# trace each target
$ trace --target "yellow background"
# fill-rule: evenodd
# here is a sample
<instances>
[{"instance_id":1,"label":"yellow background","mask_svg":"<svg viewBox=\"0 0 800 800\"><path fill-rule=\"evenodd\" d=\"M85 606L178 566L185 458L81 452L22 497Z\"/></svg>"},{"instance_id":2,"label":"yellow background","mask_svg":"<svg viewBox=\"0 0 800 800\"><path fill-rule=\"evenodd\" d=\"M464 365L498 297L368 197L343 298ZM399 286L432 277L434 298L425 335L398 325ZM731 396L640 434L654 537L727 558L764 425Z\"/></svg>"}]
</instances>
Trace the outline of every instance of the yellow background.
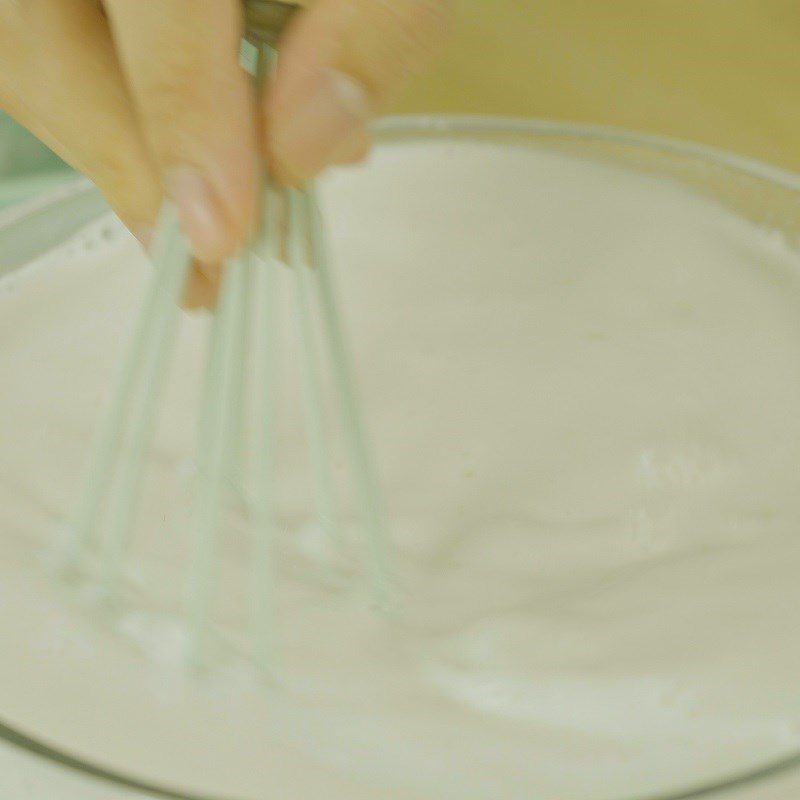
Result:
<instances>
[{"instance_id":1,"label":"yellow background","mask_svg":"<svg viewBox=\"0 0 800 800\"><path fill-rule=\"evenodd\" d=\"M800 0L520 0L458 0L456 29L447 52L430 73L417 82L396 106L395 111L445 111L533 116L605 124L703 142L767 160L800 171Z\"/></svg>"}]
</instances>

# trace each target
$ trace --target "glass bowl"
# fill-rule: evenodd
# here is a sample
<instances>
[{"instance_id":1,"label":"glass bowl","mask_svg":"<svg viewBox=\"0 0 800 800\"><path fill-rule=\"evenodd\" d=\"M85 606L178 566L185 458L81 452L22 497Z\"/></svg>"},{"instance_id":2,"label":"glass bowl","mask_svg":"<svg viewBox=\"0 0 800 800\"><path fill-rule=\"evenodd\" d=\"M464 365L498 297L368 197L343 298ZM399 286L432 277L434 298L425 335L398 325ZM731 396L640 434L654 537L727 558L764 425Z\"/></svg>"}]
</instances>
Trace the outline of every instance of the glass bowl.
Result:
<instances>
[{"instance_id":1,"label":"glass bowl","mask_svg":"<svg viewBox=\"0 0 800 800\"><path fill-rule=\"evenodd\" d=\"M795 250L800 233L800 177L770 166L709 148L655 137L598 128L541 121L489 118L441 117L390 118L375 127L378 143L461 140L554 151L681 183L779 236ZM110 800L114 798L173 797L188 800L241 800L237 797L215 797L183 792L179 789L150 785L146 779L132 774L119 774L101 764L90 763L0 722L0 736L8 746L0 750L0 783L21 800L58 796L60 800ZM105 209L96 190L80 179L53 193L42 195L8 211L0 218L0 273L12 271L66 238ZM605 794L601 784L592 800L686 800L710 796L743 800L793 798L800 789L800 748L781 751L758 755L724 774L712 770L701 780L683 781L678 774L669 784L645 794ZM541 795L537 800L552 800Z\"/></svg>"}]
</instances>

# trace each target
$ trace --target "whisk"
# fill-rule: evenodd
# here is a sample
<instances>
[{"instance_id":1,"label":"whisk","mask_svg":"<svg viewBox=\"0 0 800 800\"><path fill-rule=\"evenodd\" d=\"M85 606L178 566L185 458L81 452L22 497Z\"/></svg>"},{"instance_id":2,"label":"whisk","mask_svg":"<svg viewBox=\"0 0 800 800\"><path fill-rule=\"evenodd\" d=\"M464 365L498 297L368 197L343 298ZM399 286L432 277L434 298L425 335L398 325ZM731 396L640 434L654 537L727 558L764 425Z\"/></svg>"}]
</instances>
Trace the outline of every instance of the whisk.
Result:
<instances>
[{"instance_id":1,"label":"whisk","mask_svg":"<svg viewBox=\"0 0 800 800\"><path fill-rule=\"evenodd\" d=\"M317 515L321 527L335 544L341 537L328 443L325 432L319 358L313 343L312 314L318 304L364 540L367 572L376 602L385 607L388 588L388 541L378 486L354 390L353 373L334 295L320 213L312 189L298 190L279 187L265 167L261 227L249 246L228 262L211 328L196 454L197 472L191 520L190 586L186 598L190 662L202 663L209 629L218 539L229 492L226 484L235 469L242 428L246 352L253 347L257 374L253 378L257 426L253 462L256 496L253 512L253 652L256 663L265 670L272 664L274 620L272 551L277 532L273 486L276 478L274 412L276 354L275 273L284 259L292 274L295 319L300 345L300 377ZM169 360L191 259L189 244L181 232L176 208L167 202L162 210L153 249L154 272L108 414L97 437L84 490L72 530L70 562L84 566L91 551L102 596L111 599L118 593ZM256 54L255 81L267 81L276 63L278 37L297 7L272 0L245 1L248 44Z\"/></svg>"}]
</instances>

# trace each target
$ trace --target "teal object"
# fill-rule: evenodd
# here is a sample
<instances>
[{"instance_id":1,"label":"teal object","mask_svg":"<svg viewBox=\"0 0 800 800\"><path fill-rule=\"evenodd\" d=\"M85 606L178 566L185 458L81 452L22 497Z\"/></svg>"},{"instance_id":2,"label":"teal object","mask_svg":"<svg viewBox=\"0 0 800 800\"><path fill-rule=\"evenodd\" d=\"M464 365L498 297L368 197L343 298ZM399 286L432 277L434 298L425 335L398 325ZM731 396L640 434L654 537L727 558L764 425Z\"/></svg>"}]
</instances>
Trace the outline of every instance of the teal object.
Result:
<instances>
[{"instance_id":1,"label":"teal object","mask_svg":"<svg viewBox=\"0 0 800 800\"><path fill-rule=\"evenodd\" d=\"M0 112L0 212L2 219L0 226L0 275L29 262L63 241L89 223L108 211L108 207L98 190L87 181L80 181L77 173L34 136L8 116Z\"/></svg>"},{"instance_id":2,"label":"teal object","mask_svg":"<svg viewBox=\"0 0 800 800\"><path fill-rule=\"evenodd\" d=\"M64 242L87 225L109 211L109 207L98 190L88 180L75 178L71 172L66 175L50 174L12 180L5 184L0 178L0 191L4 191L5 207L0 203L0 276L26 264Z\"/></svg>"},{"instance_id":3,"label":"teal object","mask_svg":"<svg viewBox=\"0 0 800 800\"><path fill-rule=\"evenodd\" d=\"M303 403L318 522L334 543L344 551L334 477L334 464L325 423L323 368L315 343L314 311L318 299L321 330L328 342L330 369L367 552L366 562L376 603L383 611L391 594L388 584L388 530L355 391L352 370L328 268L322 225L311 192L278 187L267 169L264 173L264 227L254 241L284 250L267 236L285 236L293 281ZM165 203L155 241L153 278L118 382L109 413L97 437L74 526L70 565L83 570L99 549L99 587L102 598L118 600L121 570L141 493L142 479L174 337L179 305L191 263L189 244L180 229L178 209L171 203ZM266 374L274 361L273 343L276 320L264 317L265 307L254 306L252 289L260 272L281 270L281 265L249 247L228 262L211 327L196 457L197 467L190 528L192 547L188 594L189 666L203 668L213 619L213 596L218 535L230 500L230 485L240 479L243 465L243 419L250 404L245 369L253 328L259 329L258 343L268 349L256 355ZM254 651L260 666L270 672L271 632L269 625L271 576L258 573L253 584L267 584L253 595ZM269 565L268 546L278 525L271 507L259 501L253 551L256 570ZM260 47L255 73L262 81L275 63L275 53L266 43ZM274 452L257 453L259 477L272 475ZM256 388L262 408L268 385ZM286 219L287 232L281 232L279 220ZM280 208L272 202L276 194L282 198ZM260 445L270 442L269 431Z\"/></svg>"},{"instance_id":4,"label":"teal object","mask_svg":"<svg viewBox=\"0 0 800 800\"><path fill-rule=\"evenodd\" d=\"M54 188L75 176L75 172L61 159L25 129L5 114L0 113L0 209L29 199Z\"/></svg>"},{"instance_id":5,"label":"teal object","mask_svg":"<svg viewBox=\"0 0 800 800\"><path fill-rule=\"evenodd\" d=\"M109 506L107 532L102 558L105 568L103 592L111 596L116 586L130 525L142 480L147 448L156 419L158 397L175 333L180 298L184 290L191 260L188 242L180 233L177 209L171 204L165 204L154 254L155 276L132 341L129 359L121 375L111 411L96 442L93 460L94 467L88 478L76 526L73 558L76 563L95 538L105 504ZM132 431L127 438L123 438L128 422Z\"/></svg>"}]
</instances>

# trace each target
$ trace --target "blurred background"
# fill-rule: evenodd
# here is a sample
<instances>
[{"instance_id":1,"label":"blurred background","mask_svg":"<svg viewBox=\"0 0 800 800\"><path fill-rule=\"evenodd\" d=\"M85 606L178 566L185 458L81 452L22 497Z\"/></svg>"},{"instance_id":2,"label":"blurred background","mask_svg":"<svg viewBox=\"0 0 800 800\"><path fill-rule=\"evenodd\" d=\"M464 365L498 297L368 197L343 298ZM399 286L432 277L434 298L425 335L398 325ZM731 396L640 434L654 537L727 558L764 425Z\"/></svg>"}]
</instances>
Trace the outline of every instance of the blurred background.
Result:
<instances>
[{"instance_id":1,"label":"blurred background","mask_svg":"<svg viewBox=\"0 0 800 800\"><path fill-rule=\"evenodd\" d=\"M456 0L459 8L455 36L445 56L396 103L393 112L454 112L530 116L603 124L673 136L721 147L800 171L800 0ZM16 179L34 172L45 185L64 165L6 120L0 119L3 134L0 149L0 173L6 177L0 203L37 184Z\"/></svg>"},{"instance_id":2,"label":"blurred background","mask_svg":"<svg viewBox=\"0 0 800 800\"><path fill-rule=\"evenodd\" d=\"M800 171L800 2L796 0L461 0L456 36L436 71L417 83L398 106L405 111L450 111L533 116L605 124L698 141L756 157Z\"/></svg>"}]
</instances>

